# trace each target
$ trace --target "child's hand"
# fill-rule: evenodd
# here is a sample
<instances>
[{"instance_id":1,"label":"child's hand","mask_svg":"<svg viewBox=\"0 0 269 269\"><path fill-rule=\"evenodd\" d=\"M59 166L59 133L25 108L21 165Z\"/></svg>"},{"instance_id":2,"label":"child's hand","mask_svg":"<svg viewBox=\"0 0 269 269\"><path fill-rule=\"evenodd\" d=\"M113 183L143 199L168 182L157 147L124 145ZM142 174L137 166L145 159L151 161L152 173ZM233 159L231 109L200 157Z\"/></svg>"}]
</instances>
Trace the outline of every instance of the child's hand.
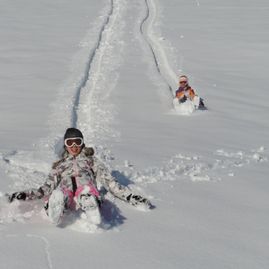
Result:
<instances>
[{"instance_id":1,"label":"child's hand","mask_svg":"<svg viewBox=\"0 0 269 269\"><path fill-rule=\"evenodd\" d=\"M24 192L17 192L10 194L6 194L6 196L8 200L8 202L12 203L14 200L14 199L21 200L26 200L26 193Z\"/></svg>"},{"instance_id":2,"label":"child's hand","mask_svg":"<svg viewBox=\"0 0 269 269\"><path fill-rule=\"evenodd\" d=\"M180 103L184 103L187 99L188 98L184 95L179 101Z\"/></svg>"},{"instance_id":3,"label":"child's hand","mask_svg":"<svg viewBox=\"0 0 269 269\"><path fill-rule=\"evenodd\" d=\"M134 206L142 206L148 209L151 209L152 207L152 205L149 200L139 195L133 194L131 194L127 197L127 201Z\"/></svg>"}]
</instances>

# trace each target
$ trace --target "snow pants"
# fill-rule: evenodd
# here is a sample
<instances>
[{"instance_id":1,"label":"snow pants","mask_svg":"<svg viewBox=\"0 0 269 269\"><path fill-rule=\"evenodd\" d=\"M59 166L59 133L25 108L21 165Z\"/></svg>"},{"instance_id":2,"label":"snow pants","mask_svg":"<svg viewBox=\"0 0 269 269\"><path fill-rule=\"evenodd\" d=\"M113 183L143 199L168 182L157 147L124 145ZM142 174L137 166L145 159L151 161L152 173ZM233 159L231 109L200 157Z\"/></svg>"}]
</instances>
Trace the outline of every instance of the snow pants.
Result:
<instances>
[{"instance_id":1,"label":"snow pants","mask_svg":"<svg viewBox=\"0 0 269 269\"><path fill-rule=\"evenodd\" d=\"M64 205L63 210L65 211L70 209L73 210L80 208L84 211L87 205L85 202L87 197L92 196L96 197L95 198L100 206L100 195L97 189L91 184L86 184L88 185L83 185L77 188L78 189L74 192L73 192L69 189L63 187L55 190L53 192L49 198L45 200L44 208L48 216L48 212L51 201L52 203L55 202L50 200L53 199L60 199L64 201L59 201ZM55 193L57 192L58 194Z\"/></svg>"}]
</instances>

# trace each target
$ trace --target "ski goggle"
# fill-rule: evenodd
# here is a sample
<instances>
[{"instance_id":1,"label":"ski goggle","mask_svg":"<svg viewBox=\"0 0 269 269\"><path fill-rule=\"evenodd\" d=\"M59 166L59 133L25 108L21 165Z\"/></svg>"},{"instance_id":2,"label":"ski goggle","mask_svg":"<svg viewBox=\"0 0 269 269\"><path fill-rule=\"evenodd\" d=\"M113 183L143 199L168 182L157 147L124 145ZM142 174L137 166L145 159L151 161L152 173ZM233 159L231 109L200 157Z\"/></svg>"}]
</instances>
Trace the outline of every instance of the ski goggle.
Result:
<instances>
[{"instance_id":1,"label":"ski goggle","mask_svg":"<svg viewBox=\"0 0 269 269\"><path fill-rule=\"evenodd\" d=\"M84 142L82 138L80 137L77 137L73 138L68 138L64 140L64 143L66 147L70 147L77 146L79 147L83 145Z\"/></svg>"},{"instance_id":2,"label":"ski goggle","mask_svg":"<svg viewBox=\"0 0 269 269\"><path fill-rule=\"evenodd\" d=\"M188 82L186 81L181 81L178 83L182 84L186 84Z\"/></svg>"}]
</instances>

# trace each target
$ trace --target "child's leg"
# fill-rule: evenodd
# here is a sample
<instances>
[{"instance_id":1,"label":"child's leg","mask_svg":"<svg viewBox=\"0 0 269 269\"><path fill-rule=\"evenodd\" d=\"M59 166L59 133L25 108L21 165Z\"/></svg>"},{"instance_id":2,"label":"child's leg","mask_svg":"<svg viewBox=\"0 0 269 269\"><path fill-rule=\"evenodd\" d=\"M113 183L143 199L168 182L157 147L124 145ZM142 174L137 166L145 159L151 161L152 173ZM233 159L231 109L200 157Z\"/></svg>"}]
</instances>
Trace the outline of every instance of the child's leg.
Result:
<instances>
[{"instance_id":1,"label":"child's leg","mask_svg":"<svg viewBox=\"0 0 269 269\"><path fill-rule=\"evenodd\" d=\"M101 217L99 209L99 202L98 198L99 194L97 190L91 185L85 185L78 188L75 194L75 198L74 199L79 207L86 213L88 219L92 224L96 224L97 225L101 223Z\"/></svg>"},{"instance_id":2,"label":"child's leg","mask_svg":"<svg viewBox=\"0 0 269 269\"><path fill-rule=\"evenodd\" d=\"M73 193L67 189L57 189L52 192L52 193L47 201L45 201L45 205L44 207L49 218L50 218L51 222L57 225L59 224L64 213L64 210L68 209L71 205L73 200Z\"/></svg>"},{"instance_id":3,"label":"child's leg","mask_svg":"<svg viewBox=\"0 0 269 269\"><path fill-rule=\"evenodd\" d=\"M200 102L200 97L196 96L193 97L193 102L196 109L198 109Z\"/></svg>"}]
</instances>

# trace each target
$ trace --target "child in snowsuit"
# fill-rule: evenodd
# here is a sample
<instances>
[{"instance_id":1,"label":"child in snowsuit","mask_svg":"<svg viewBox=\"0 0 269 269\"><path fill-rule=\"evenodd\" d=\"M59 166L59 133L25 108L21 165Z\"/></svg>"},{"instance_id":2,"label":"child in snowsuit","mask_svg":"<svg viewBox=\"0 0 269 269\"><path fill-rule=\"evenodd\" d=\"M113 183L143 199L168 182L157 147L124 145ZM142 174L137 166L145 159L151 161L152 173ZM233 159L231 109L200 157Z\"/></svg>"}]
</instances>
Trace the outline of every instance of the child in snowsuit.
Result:
<instances>
[{"instance_id":1,"label":"child in snowsuit","mask_svg":"<svg viewBox=\"0 0 269 269\"><path fill-rule=\"evenodd\" d=\"M188 100L192 101L197 107L198 108L205 108L204 104L202 99L197 96L194 90L190 87L188 82L188 78L186 75L182 75L179 79L179 87L175 94L175 97L178 98L179 103L183 103Z\"/></svg>"},{"instance_id":2,"label":"child in snowsuit","mask_svg":"<svg viewBox=\"0 0 269 269\"><path fill-rule=\"evenodd\" d=\"M68 128L64 136L64 152L61 159L54 163L51 171L45 183L37 189L30 189L20 192L16 192L7 196L11 203L14 199L23 200L28 200L45 198L45 209L49 217L54 224L59 224L65 210L75 207L84 210L91 223L100 224L101 218L99 208L102 201L100 192L100 188L104 188L118 198L127 202L134 206L143 205L150 209L151 205L149 201L141 196L133 194L128 188L119 184L100 160L94 156L94 152L92 148L86 147L83 140L83 136L80 130L73 128Z\"/></svg>"},{"instance_id":3,"label":"child in snowsuit","mask_svg":"<svg viewBox=\"0 0 269 269\"><path fill-rule=\"evenodd\" d=\"M177 91L176 92L176 96L179 100L180 103L182 103L186 101L188 97L192 101L195 95L195 94L194 90L190 87L188 83L188 79L187 76L183 75L179 77L179 87Z\"/></svg>"}]
</instances>

